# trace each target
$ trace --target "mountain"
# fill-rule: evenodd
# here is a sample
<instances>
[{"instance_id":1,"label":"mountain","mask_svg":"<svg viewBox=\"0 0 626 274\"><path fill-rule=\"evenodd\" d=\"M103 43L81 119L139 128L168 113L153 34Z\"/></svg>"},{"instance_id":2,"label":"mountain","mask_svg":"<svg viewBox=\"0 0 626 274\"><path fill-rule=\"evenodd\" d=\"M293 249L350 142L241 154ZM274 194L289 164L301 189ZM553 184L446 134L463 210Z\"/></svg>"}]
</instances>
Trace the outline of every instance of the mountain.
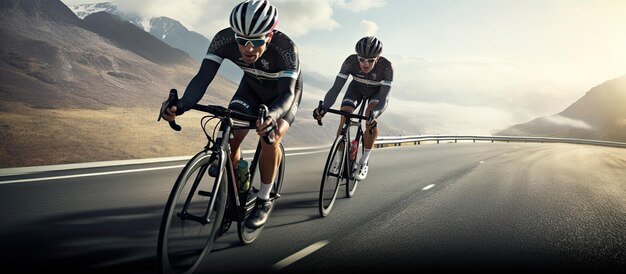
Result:
<instances>
[{"instance_id":1,"label":"mountain","mask_svg":"<svg viewBox=\"0 0 626 274\"><path fill-rule=\"evenodd\" d=\"M330 89L334 83L335 79L334 78L330 79L322 74L313 70L307 69L307 68L303 66L302 71L303 69L303 80L306 84L322 90L324 93Z\"/></svg>"},{"instance_id":2,"label":"mountain","mask_svg":"<svg viewBox=\"0 0 626 274\"><path fill-rule=\"evenodd\" d=\"M187 112L176 120L184 129L180 132L171 131L165 122L156 122L161 103L171 88L177 88L180 96L197 71L199 63L180 50L170 46L117 16L103 12L90 13L82 20L59 0L1 0L0 5L0 99L0 168L174 156L193 155L206 145L206 139L199 123L204 114L196 112ZM327 118L325 127L319 127L311 117L311 111L321 97L305 85L305 92L295 122L284 140L285 147L312 146L329 144L333 140L337 124L335 117ZM214 78L201 102L226 106L236 88L236 84L219 75ZM257 144L252 132L243 145L243 149L253 149ZM396 131L390 129L384 133L392 136ZM209 124L209 135L213 128ZM381 122L381 129L387 127Z\"/></svg>"},{"instance_id":3,"label":"mountain","mask_svg":"<svg viewBox=\"0 0 626 274\"><path fill-rule=\"evenodd\" d=\"M2 85L2 94L5 100L22 102L34 107L45 108L102 108L112 106L131 106L152 104L160 100L144 100L151 94L147 91L168 90L173 86L185 86L198 67L198 63L181 51L170 47L144 33L135 27L105 14L99 14L89 20L80 20L61 1L9 0L4 2L1 10L2 22L0 26L3 49L1 53Z\"/></svg>"},{"instance_id":4,"label":"mountain","mask_svg":"<svg viewBox=\"0 0 626 274\"><path fill-rule=\"evenodd\" d=\"M74 5L69 8L80 18L85 18L90 15L95 13L106 12L118 16L124 20L129 22L160 40L173 47L182 50L190 55L194 59L200 61L204 58L210 41L202 35L196 32L189 30L178 21L164 16L158 17L144 17L137 14L124 12L120 10L114 2L102 2L102 3Z\"/></svg>"},{"instance_id":5,"label":"mountain","mask_svg":"<svg viewBox=\"0 0 626 274\"><path fill-rule=\"evenodd\" d=\"M500 132L496 135L538 136L589 139L622 142L626 142L626 75L624 76L610 80L589 90L584 96L561 112L555 115L539 118L527 123L516 125Z\"/></svg>"},{"instance_id":6,"label":"mountain","mask_svg":"<svg viewBox=\"0 0 626 274\"><path fill-rule=\"evenodd\" d=\"M116 16L105 12L99 12L89 15L83 19L83 26L87 29L102 36L114 42L119 47L130 51L148 60L158 64L165 64L176 63L186 59L189 56L183 51L169 46L151 35Z\"/></svg>"},{"instance_id":7,"label":"mountain","mask_svg":"<svg viewBox=\"0 0 626 274\"><path fill-rule=\"evenodd\" d=\"M197 70L199 63L180 50L175 49L152 37L136 27L103 12L83 21L58 0L1 0L0 5L0 39L2 46L0 53L0 137L0 167L8 167L184 155L192 154L200 146L188 146L192 143L202 142L200 132L191 130L178 135L170 134L165 123L156 123L159 108L170 88L178 88L182 92ZM204 100L225 104L237 87L218 75L213 82ZM199 128L195 119L192 128ZM171 143L165 147L161 142Z\"/></svg>"},{"instance_id":8,"label":"mountain","mask_svg":"<svg viewBox=\"0 0 626 274\"><path fill-rule=\"evenodd\" d=\"M206 37L196 32L189 30L177 20L165 16L155 17L144 17L135 13L129 13L121 11L115 2L102 2L101 3L74 5L69 8L80 18L85 18L92 14L104 12L118 16L124 20L129 22L160 40L173 47L182 50L198 61L203 60L210 42ZM321 74L303 67L303 71L305 78L305 85L324 90L328 90L332 86L334 79L329 79ZM219 74L224 76L234 82L239 82L243 73L238 67L230 62L223 62L222 66L219 71Z\"/></svg>"}]
</instances>

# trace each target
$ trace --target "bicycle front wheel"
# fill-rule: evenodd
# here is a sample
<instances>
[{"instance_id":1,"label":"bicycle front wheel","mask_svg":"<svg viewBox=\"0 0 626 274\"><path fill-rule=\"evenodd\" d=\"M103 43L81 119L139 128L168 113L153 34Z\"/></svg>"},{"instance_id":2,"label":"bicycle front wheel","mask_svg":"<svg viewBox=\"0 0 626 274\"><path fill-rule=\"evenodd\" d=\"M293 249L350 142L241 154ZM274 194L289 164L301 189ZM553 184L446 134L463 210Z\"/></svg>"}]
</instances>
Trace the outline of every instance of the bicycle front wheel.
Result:
<instances>
[{"instance_id":1,"label":"bicycle front wheel","mask_svg":"<svg viewBox=\"0 0 626 274\"><path fill-rule=\"evenodd\" d=\"M328 216L336 200L340 183L343 178L344 171L343 173L346 152L345 154L340 148L347 148L345 140L342 135L334 141L325 165L320 187L319 200L319 212L322 217Z\"/></svg>"},{"instance_id":2,"label":"bicycle front wheel","mask_svg":"<svg viewBox=\"0 0 626 274\"><path fill-rule=\"evenodd\" d=\"M223 164L217 164L212 168L223 172L215 172L216 178L212 177L207 173L215 157L203 151L192 158L179 175L168 199L160 226L157 251L160 262L160 273L195 273L204 258L211 250L224 215L227 197L227 183Z\"/></svg>"}]
</instances>

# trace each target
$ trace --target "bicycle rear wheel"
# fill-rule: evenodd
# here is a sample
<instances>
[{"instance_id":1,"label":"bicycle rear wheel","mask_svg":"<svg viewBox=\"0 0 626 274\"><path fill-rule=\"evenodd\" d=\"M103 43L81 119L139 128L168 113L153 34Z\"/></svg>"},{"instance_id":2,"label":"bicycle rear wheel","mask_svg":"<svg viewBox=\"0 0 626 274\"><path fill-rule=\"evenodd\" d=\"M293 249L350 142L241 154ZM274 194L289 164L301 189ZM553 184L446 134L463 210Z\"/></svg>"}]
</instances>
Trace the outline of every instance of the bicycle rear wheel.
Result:
<instances>
[{"instance_id":1,"label":"bicycle rear wheel","mask_svg":"<svg viewBox=\"0 0 626 274\"><path fill-rule=\"evenodd\" d=\"M327 216L331 210L337 197L339 186L342 179L343 179L345 158L346 153L338 149L343 147L345 151L348 147L345 140L342 135L335 140L335 141L331 147L325 166L320 186L319 201L319 212L322 217Z\"/></svg>"},{"instance_id":2,"label":"bicycle rear wheel","mask_svg":"<svg viewBox=\"0 0 626 274\"><path fill-rule=\"evenodd\" d=\"M246 201L245 211L246 210L244 219L240 222L238 222L238 235L241 242L246 245L251 243L255 241L260 234L264 226L254 229L249 228L245 225L245 221L250 214L255 204L258 190L249 193L245 200L242 199L241 201ZM284 148L282 144L279 144L282 156L281 159L270 196L274 201L274 209L276 205L276 199L280 194L284 176L285 160Z\"/></svg>"},{"instance_id":3,"label":"bicycle rear wheel","mask_svg":"<svg viewBox=\"0 0 626 274\"><path fill-rule=\"evenodd\" d=\"M160 273L192 273L196 271L205 257L211 250L224 215L227 197L227 182L224 170L223 164L215 168L223 170L214 178L207 174L214 157L204 151L199 153L190 160L178 177L168 199L162 219L159 234L157 251L160 262Z\"/></svg>"},{"instance_id":4,"label":"bicycle rear wheel","mask_svg":"<svg viewBox=\"0 0 626 274\"><path fill-rule=\"evenodd\" d=\"M348 173L345 178L346 182L345 195L349 198L353 197L356 191L359 181L354 178L354 174L358 166L358 162L363 152L364 147L363 146L363 139L362 135L358 139L356 143L356 152L354 153L355 157L351 157L346 161L347 165L345 169ZM353 149L355 148L350 148Z\"/></svg>"}]
</instances>

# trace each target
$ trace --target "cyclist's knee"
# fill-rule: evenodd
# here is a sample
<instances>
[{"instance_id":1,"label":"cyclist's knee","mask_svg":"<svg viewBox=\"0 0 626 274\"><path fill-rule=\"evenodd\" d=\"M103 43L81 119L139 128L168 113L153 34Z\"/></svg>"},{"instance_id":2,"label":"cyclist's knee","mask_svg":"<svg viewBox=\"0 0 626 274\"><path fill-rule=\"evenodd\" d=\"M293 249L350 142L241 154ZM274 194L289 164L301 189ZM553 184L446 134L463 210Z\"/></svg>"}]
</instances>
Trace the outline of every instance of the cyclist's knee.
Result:
<instances>
[{"instance_id":1,"label":"cyclist's knee","mask_svg":"<svg viewBox=\"0 0 626 274\"><path fill-rule=\"evenodd\" d=\"M371 115L371 113L378 104L378 101L374 101L376 102L371 102L367 107L365 112L365 116L367 116Z\"/></svg>"}]
</instances>

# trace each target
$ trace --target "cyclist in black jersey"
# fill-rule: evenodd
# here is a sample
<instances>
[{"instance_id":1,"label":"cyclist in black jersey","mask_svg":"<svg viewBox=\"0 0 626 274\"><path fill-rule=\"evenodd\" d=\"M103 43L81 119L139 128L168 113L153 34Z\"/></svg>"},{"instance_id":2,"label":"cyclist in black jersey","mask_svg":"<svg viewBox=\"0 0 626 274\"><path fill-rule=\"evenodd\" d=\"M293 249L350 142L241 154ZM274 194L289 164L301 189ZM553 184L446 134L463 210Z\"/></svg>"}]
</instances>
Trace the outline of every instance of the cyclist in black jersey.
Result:
<instances>
[{"instance_id":1,"label":"cyclist in black jersey","mask_svg":"<svg viewBox=\"0 0 626 274\"><path fill-rule=\"evenodd\" d=\"M368 162L371 150L378 135L378 131L376 119L383 113L387 106L391 85L393 78L393 70L391 62L384 57L380 55L382 51L382 43L376 37L370 36L366 36L359 40L355 46L356 54L349 55L344 61L340 71L337 76L333 85L324 98L324 109L315 109L313 115L315 119L321 120L325 113L334 103L341 90L346 82L349 75L352 75L352 79L343 98L341 106L341 110L352 113L360 101L364 98L370 98L369 105L367 106L365 115L370 117L365 125L369 129L373 128L372 133L368 130L365 131L364 138L364 152L359 160L359 166L354 176L358 180L363 180L367 176L368 166ZM345 117L341 115L341 121L336 135L340 134Z\"/></svg>"},{"instance_id":2,"label":"cyclist in black jersey","mask_svg":"<svg viewBox=\"0 0 626 274\"><path fill-rule=\"evenodd\" d=\"M278 165L281 160L279 144L293 122L302 96L302 77L300 73L299 57L297 47L287 35L275 29L278 21L276 8L266 0L247 0L236 5L230 14L230 27L219 31L213 38L197 75L191 80L178 104L170 108L163 117L169 121L188 110L202 98L208 86L215 76L223 60L227 59L233 62L243 70L244 74L236 91L228 107L252 115L257 115L260 104L268 105L269 111L263 124L258 125L257 134L261 136L269 135L276 140L272 145L261 142L262 146L259 164L262 185L251 217L246 220L246 227L257 228L264 224L273 205L269 198ZM240 146L249 130L237 130L230 141L233 165L237 168L240 157Z\"/></svg>"}]
</instances>

